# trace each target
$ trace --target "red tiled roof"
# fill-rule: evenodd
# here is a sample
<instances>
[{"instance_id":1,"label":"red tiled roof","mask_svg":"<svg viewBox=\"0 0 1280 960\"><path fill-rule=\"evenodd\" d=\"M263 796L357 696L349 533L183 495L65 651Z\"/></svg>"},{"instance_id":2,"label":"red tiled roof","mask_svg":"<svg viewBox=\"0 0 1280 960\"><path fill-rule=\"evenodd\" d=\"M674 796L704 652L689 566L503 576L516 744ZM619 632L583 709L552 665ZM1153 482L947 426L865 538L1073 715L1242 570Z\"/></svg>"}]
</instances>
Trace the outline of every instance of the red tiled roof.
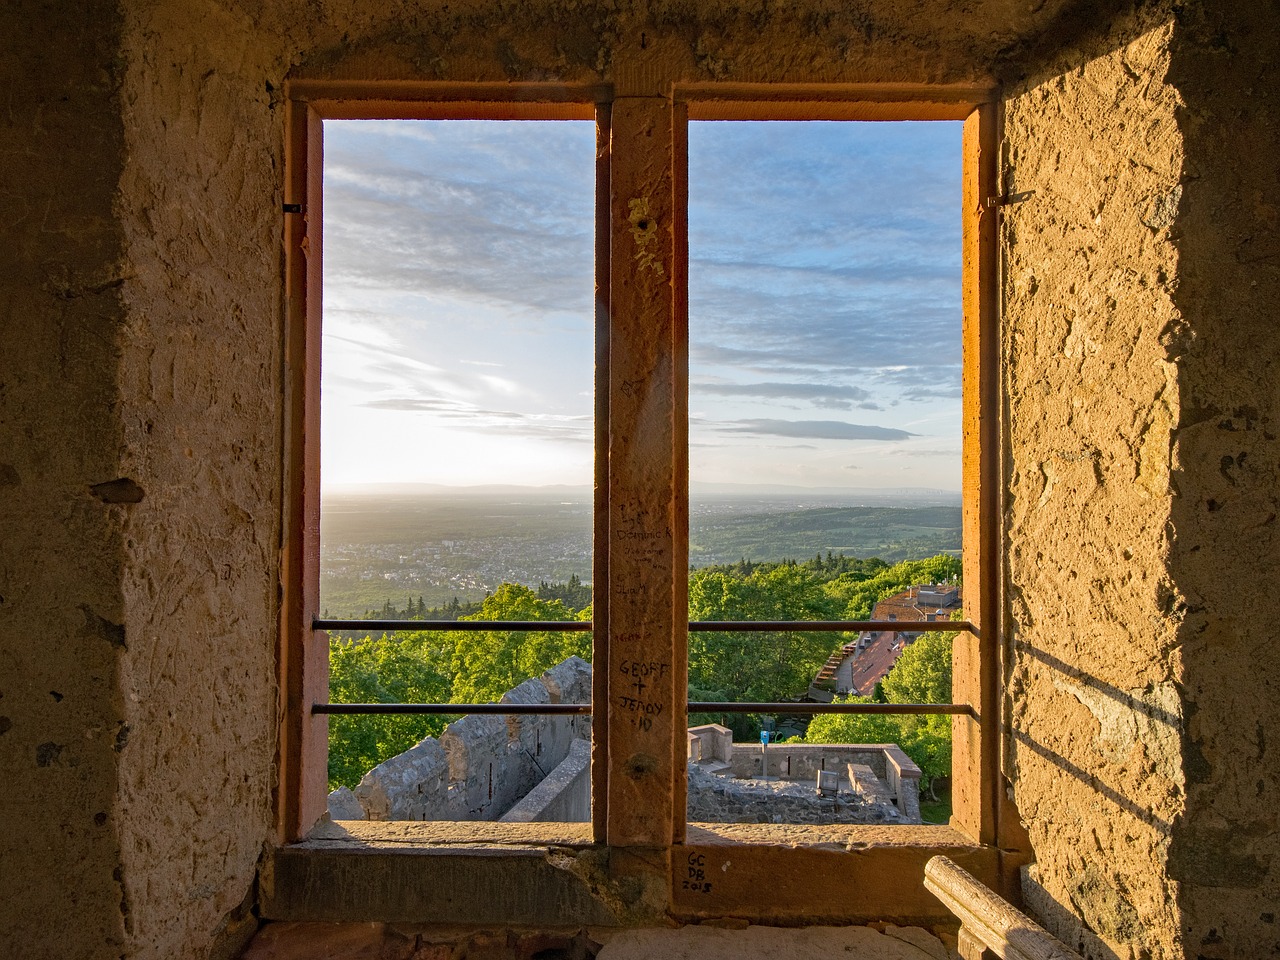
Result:
<instances>
[{"instance_id":1,"label":"red tiled roof","mask_svg":"<svg viewBox=\"0 0 1280 960\"><path fill-rule=\"evenodd\" d=\"M904 645L900 634L893 632L883 632L857 655L852 664L852 693L862 696L870 696L874 691L875 684L883 679L893 667Z\"/></svg>"},{"instance_id":2,"label":"red tiled roof","mask_svg":"<svg viewBox=\"0 0 1280 960\"><path fill-rule=\"evenodd\" d=\"M834 676L843 660L852 655L852 693L862 696L872 696L876 682L881 682L895 664L903 649L915 638L916 634L891 631L860 633L860 640L869 640L867 646L859 654L855 644L847 644L830 657L819 673L815 682L820 684ZM928 604L924 607L919 607L917 596L920 586L913 586L907 590L881 601L875 607L871 618L877 620L921 621L936 618L937 613L942 613L941 619L949 619L951 613L960 607L961 598L958 588L955 601L940 609L937 604ZM936 585L935 590L951 589L943 585ZM927 590L934 585L924 585Z\"/></svg>"}]
</instances>

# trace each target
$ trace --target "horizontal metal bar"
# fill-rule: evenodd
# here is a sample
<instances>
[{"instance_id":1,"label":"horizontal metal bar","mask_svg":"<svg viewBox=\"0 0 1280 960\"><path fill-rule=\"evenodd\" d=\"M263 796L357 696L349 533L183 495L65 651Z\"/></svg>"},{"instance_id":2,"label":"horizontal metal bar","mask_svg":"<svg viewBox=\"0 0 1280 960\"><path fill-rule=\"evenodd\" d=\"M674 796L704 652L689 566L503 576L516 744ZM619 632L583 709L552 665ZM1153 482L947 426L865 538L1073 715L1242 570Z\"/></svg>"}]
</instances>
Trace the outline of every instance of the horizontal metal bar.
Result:
<instances>
[{"instance_id":1,"label":"horizontal metal bar","mask_svg":"<svg viewBox=\"0 0 1280 960\"><path fill-rule=\"evenodd\" d=\"M874 631L897 632L975 632L972 624L967 621L689 621L689 632L851 632ZM466 620L450 621L359 619L315 619L312 624L313 630L354 631L456 631L460 632L503 631L589 632L594 628L591 621L488 621Z\"/></svg>"},{"instance_id":2,"label":"horizontal metal bar","mask_svg":"<svg viewBox=\"0 0 1280 960\"><path fill-rule=\"evenodd\" d=\"M971 623L965 621L871 621L690 621L688 627L691 632L851 632L874 631L909 632L945 632L974 631Z\"/></svg>"},{"instance_id":3,"label":"horizontal metal bar","mask_svg":"<svg viewBox=\"0 0 1280 960\"><path fill-rule=\"evenodd\" d=\"M370 715L591 715L591 704L438 704L372 703L343 704L315 703L310 710L314 714ZM812 703L766 702L749 703L689 701L687 713L779 713L809 715L828 714L873 714L928 715L951 714L972 715L972 708L965 704Z\"/></svg>"},{"instance_id":4,"label":"horizontal metal bar","mask_svg":"<svg viewBox=\"0 0 1280 960\"><path fill-rule=\"evenodd\" d=\"M491 621L465 620L451 621L356 619L315 619L312 624L313 630L350 631L424 631L430 630L463 632L504 631L589 632L593 629L591 621Z\"/></svg>"},{"instance_id":5,"label":"horizontal metal bar","mask_svg":"<svg viewBox=\"0 0 1280 960\"><path fill-rule=\"evenodd\" d=\"M776 714L780 713L809 715L828 714L868 714L937 715L941 714L964 715L973 715L972 706L965 704L902 704L880 703L799 703L777 702L735 703L698 701L688 703L688 713L757 713Z\"/></svg>"},{"instance_id":6,"label":"horizontal metal bar","mask_svg":"<svg viewBox=\"0 0 1280 960\"><path fill-rule=\"evenodd\" d=\"M316 703L311 706L312 714L372 715L591 715L591 704L518 704L512 703L450 704L363 703L349 704Z\"/></svg>"}]
</instances>

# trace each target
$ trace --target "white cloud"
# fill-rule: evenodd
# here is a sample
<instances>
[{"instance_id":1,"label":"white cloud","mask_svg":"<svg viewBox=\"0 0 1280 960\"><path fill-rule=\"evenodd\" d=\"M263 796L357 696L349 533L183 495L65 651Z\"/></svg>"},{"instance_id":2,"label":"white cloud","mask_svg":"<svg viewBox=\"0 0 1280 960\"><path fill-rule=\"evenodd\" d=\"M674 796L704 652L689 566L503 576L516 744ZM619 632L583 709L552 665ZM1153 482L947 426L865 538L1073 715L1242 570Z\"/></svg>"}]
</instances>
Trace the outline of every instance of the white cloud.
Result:
<instances>
[{"instance_id":1,"label":"white cloud","mask_svg":"<svg viewBox=\"0 0 1280 960\"><path fill-rule=\"evenodd\" d=\"M736 432L787 437L835 440L868 440L891 441L908 439L914 435L900 429L835 421L801 421L766 419L746 419L720 425L716 428L725 432Z\"/></svg>"},{"instance_id":2,"label":"white cloud","mask_svg":"<svg viewBox=\"0 0 1280 960\"><path fill-rule=\"evenodd\" d=\"M378 479L453 482L438 457L418 453L416 445L439 446L489 465L490 479L505 479L514 457L537 467L538 477L555 477L557 457L589 471L593 385L594 127L588 123L330 121L326 123L324 409L325 449L358 449ZM909 456L921 472L951 467L950 438L959 436L959 133L955 124L719 124L691 124L690 301L692 403L700 410L690 425L697 469L734 476L747 461L756 469L836 484L854 445ZM828 419L831 411L871 411L872 425ZM748 461L754 446L790 451ZM911 427L926 422L935 436L916 439ZM770 444L769 437L814 442ZM579 453L538 452L549 446Z\"/></svg>"}]
</instances>

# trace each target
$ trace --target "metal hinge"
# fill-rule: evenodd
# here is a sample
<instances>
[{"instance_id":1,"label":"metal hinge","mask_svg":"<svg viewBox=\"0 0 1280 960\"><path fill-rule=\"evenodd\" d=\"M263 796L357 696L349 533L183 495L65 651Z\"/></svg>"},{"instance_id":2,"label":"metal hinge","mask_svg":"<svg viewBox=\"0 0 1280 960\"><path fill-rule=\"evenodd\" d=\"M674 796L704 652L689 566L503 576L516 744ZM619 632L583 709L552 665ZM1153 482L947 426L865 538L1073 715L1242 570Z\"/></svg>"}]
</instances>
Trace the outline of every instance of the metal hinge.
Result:
<instances>
[{"instance_id":1,"label":"metal hinge","mask_svg":"<svg viewBox=\"0 0 1280 960\"><path fill-rule=\"evenodd\" d=\"M284 203L282 206L282 211L287 214L298 214L302 213L302 203Z\"/></svg>"},{"instance_id":2,"label":"metal hinge","mask_svg":"<svg viewBox=\"0 0 1280 960\"><path fill-rule=\"evenodd\" d=\"M1035 194L1036 190L1030 190L997 197L988 197L986 206L990 209L1021 203L1029 199Z\"/></svg>"}]
</instances>

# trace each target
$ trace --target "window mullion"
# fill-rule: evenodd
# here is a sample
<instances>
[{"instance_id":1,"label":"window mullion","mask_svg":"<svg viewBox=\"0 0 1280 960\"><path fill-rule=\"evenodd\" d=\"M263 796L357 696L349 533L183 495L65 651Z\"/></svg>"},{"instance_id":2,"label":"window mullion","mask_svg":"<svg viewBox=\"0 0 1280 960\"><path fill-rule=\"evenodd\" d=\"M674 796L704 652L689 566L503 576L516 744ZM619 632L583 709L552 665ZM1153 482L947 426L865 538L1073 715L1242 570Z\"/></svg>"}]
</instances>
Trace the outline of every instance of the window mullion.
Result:
<instances>
[{"instance_id":1,"label":"window mullion","mask_svg":"<svg viewBox=\"0 0 1280 960\"><path fill-rule=\"evenodd\" d=\"M607 626L609 619L609 591L603 587L609 583L608 515L609 495L609 441L610 299L610 228L611 104L597 104L597 133L595 199L595 341L594 406L593 581L592 609L593 623L593 654L592 701L596 705L592 718L592 760L591 791L593 838L598 844L607 842L608 780L609 754L608 749L609 651Z\"/></svg>"},{"instance_id":2,"label":"window mullion","mask_svg":"<svg viewBox=\"0 0 1280 960\"><path fill-rule=\"evenodd\" d=\"M684 460L685 397L681 316L675 288L684 271L677 263L683 211L677 211L673 186L677 142L675 105L660 96L615 99L610 118L612 142L626 144L626 151L613 150L610 162L609 414L607 623L603 625L609 657L604 684L607 695L607 781L606 838L611 846L659 847L681 839L684 811L680 802L685 748L685 660L687 610L685 598L687 477L680 467Z\"/></svg>"}]
</instances>

